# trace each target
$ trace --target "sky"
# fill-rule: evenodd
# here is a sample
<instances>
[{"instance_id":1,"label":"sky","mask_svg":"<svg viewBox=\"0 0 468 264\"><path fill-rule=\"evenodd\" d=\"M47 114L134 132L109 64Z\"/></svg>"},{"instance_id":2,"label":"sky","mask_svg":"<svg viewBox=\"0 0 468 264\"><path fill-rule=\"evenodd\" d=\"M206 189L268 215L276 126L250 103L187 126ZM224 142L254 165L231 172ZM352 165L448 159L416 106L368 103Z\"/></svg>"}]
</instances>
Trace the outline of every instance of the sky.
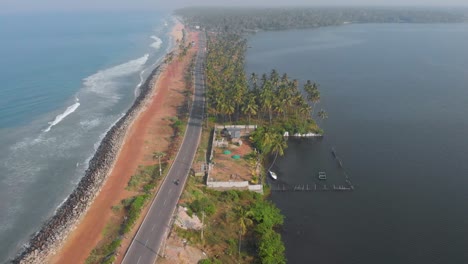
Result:
<instances>
[{"instance_id":1,"label":"sky","mask_svg":"<svg viewBox=\"0 0 468 264\"><path fill-rule=\"evenodd\" d=\"M80 11L84 10L89 11L97 10L101 11L112 10L169 10L180 7L198 5L207 5L248 6L320 6L415 6L468 6L468 0L72 0L0 0L0 12L6 13L29 12L41 12Z\"/></svg>"}]
</instances>

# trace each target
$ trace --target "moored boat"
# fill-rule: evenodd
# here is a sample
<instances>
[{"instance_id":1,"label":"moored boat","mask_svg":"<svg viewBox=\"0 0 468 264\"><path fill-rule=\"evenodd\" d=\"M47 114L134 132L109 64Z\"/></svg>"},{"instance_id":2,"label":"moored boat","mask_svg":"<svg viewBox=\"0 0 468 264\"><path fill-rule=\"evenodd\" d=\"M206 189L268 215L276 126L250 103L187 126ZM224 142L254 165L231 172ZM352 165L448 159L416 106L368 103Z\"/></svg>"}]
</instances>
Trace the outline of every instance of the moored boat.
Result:
<instances>
[{"instance_id":1,"label":"moored boat","mask_svg":"<svg viewBox=\"0 0 468 264\"><path fill-rule=\"evenodd\" d=\"M326 180L327 179L326 174L325 172L319 172L318 175L319 180Z\"/></svg>"},{"instance_id":2,"label":"moored boat","mask_svg":"<svg viewBox=\"0 0 468 264\"><path fill-rule=\"evenodd\" d=\"M272 179L276 180L277 178L277 174L274 172L270 170L269 169L269 173Z\"/></svg>"}]
</instances>

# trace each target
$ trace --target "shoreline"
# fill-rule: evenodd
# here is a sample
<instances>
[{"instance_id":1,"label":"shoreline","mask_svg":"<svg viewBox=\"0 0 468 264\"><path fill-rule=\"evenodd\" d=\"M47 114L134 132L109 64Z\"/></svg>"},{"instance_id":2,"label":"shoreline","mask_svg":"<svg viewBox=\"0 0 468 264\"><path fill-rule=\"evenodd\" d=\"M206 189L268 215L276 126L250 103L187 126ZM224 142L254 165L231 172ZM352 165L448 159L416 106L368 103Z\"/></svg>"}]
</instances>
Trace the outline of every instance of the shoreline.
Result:
<instances>
[{"instance_id":1,"label":"shoreline","mask_svg":"<svg viewBox=\"0 0 468 264\"><path fill-rule=\"evenodd\" d=\"M9 260L13 263L43 263L63 245L67 238L78 225L87 212L105 184L108 177L111 173L120 152L125 142L128 132L137 118L145 109L147 103L157 88L156 84L166 65L162 58L139 88L139 93L132 105L120 119L107 131L98 148L89 162L84 175L74 190L56 210L54 215L50 217L30 239L24 247L14 258ZM174 36L173 32L169 32L171 44L167 51L170 52L176 48ZM178 22L174 20L173 31Z\"/></svg>"}]
</instances>

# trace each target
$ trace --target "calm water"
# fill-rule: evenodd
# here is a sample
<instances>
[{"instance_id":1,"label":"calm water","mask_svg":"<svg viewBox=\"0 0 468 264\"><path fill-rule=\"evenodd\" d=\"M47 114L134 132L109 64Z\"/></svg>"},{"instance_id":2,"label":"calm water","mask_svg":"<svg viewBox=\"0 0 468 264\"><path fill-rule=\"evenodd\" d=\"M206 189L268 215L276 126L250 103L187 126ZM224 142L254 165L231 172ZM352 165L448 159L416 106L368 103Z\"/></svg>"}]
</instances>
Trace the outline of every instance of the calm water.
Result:
<instances>
[{"instance_id":1,"label":"calm water","mask_svg":"<svg viewBox=\"0 0 468 264\"><path fill-rule=\"evenodd\" d=\"M468 25L391 25L353 25L302 31L276 32L264 32L251 37L247 61L247 72L269 72L272 67L302 81L312 79L321 84L322 99L319 107L328 111L330 118L322 123L327 135L321 140L289 140L286 155L278 161L276 167L281 181L290 184L317 184L316 173L323 170L329 175L328 184L340 184L344 183L343 170L339 169L330 152L333 145L343 161L344 169L358 189L351 193L272 193L272 199L286 215L283 233L288 263L468 263L468 168L467 155L468 139Z\"/></svg>"},{"instance_id":2,"label":"calm water","mask_svg":"<svg viewBox=\"0 0 468 264\"><path fill-rule=\"evenodd\" d=\"M122 115L130 106L138 92L138 86L146 77L170 47L168 33L173 20L163 13L140 13L110 13L18 15L0 16L0 158L0 263L4 262L17 251L72 191L83 175L88 163L104 134Z\"/></svg>"}]
</instances>

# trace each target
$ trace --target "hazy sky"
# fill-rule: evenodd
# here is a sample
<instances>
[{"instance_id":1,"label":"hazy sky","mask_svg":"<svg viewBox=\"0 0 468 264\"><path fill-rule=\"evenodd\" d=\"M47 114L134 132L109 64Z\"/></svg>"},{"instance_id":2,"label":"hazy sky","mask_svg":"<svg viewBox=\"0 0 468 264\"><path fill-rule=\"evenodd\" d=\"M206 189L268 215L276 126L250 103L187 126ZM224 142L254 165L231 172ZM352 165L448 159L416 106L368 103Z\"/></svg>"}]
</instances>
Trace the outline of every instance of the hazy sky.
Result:
<instances>
[{"instance_id":1,"label":"hazy sky","mask_svg":"<svg viewBox=\"0 0 468 264\"><path fill-rule=\"evenodd\" d=\"M194 5L222 5L237 6L241 5L254 6L283 6L287 5L336 6L370 5L373 6L468 6L468 0L280 0L190 0L96 0L4 0L0 0L0 12L31 12L38 11L42 12L47 11L94 10L111 10L140 9L146 10L151 9L171 9L179 7Z\"/></svg>"}]
</instances>

